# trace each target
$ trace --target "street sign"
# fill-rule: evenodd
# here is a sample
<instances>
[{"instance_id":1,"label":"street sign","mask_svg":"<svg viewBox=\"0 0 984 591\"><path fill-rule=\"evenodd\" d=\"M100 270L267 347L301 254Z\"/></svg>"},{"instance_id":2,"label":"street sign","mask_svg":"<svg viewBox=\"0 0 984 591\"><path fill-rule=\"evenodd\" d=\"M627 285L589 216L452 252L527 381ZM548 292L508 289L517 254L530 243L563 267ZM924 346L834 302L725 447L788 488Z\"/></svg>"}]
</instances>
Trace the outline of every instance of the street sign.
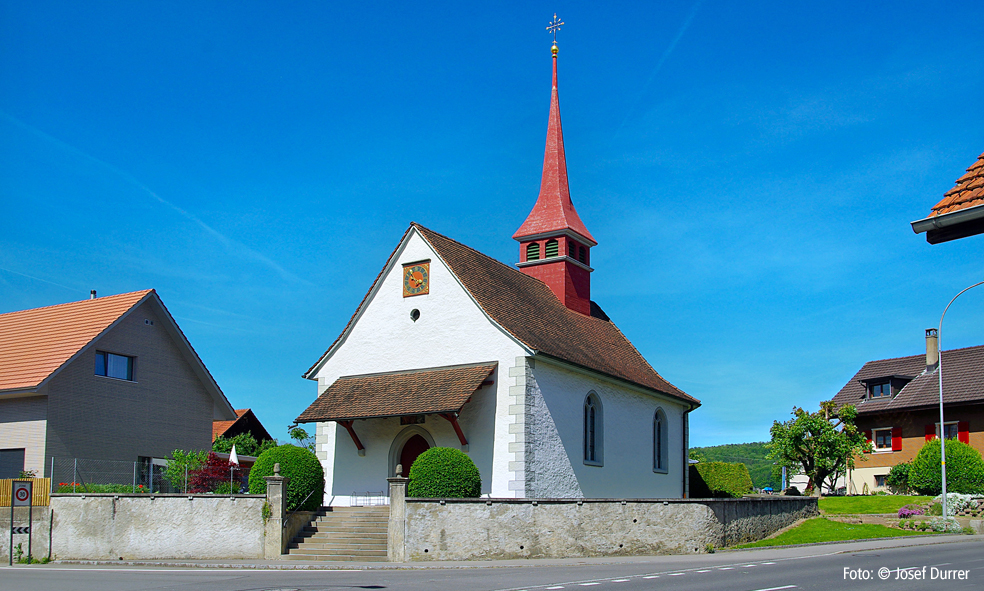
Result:
<instances>
[{"instance_id":1,"label":"street sign","mask_svg":"<svg viewBox=\"0 0 984 591\"><path fill-rule=\"evenodd\" d=\"M30 534L32 529L28 526L16 526L12 528L12 534Z\"/></svg>"},{"instance_id":2,"label":"street sign","mask_svg":"<svg viewBox=\"0 0 984 591\"><path fill-rule=\"evenodd\" d=\"M30 481L13 481L13 506L31 506L32 488L33 483Z\"/></svg>"}]
</instances>

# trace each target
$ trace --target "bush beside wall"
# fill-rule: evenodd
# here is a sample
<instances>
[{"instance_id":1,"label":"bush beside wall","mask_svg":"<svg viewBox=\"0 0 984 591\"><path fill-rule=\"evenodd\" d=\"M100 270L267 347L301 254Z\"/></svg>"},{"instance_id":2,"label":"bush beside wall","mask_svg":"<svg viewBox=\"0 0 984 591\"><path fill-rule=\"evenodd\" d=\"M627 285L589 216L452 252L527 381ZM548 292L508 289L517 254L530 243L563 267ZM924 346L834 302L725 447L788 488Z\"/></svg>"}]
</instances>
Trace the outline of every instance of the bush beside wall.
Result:
<instances>
[{"instance_id":1,"label":"bush beside wall","mask_svg":"<svg viewBox=\"0 0 984 591\"><path fill-rule=\"evenodd\" d=\"M266 482L263 477L274 475L274 464L280 463L281 476L289 478L286 491L287 510L317 511L323 501L325 481L323 468L314 453L307 449L287 444L267 450L259 456L250 472L249 483L250 494L266 494Z\"/></svg>"},{"instance_id":2,"label":"bush beside wall","mask_svg":"<svg viewBox=\"0 0 984 591\"><path fill-rule=\"evenodd\" d=\"M739 498L752 491L752 482L747 467L742 463L710 462L702 462L690 466L690 498Z\"/></svg>"},{"instance_id":3,"label":"bush beside wall","mask_svg":"<svg viewBox=\"0 0 984 591\"><path fill-rule=\"evenodd\" d=\"M436 447L427 450L419 455L410 468L407 496L419 498L478 498L481 494L481 479L479 471L470 457L457 449Z\"/></svg>"}]
</instances>

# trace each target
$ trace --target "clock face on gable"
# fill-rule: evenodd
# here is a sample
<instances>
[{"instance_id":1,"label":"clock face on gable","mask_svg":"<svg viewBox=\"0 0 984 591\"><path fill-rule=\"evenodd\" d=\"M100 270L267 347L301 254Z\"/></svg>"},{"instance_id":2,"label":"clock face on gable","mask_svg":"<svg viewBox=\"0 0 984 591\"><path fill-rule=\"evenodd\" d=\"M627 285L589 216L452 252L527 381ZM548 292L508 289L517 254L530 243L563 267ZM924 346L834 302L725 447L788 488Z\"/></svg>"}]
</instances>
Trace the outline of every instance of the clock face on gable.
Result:
<instances>
[{"instance_id":1,"label":"clock face on gable","mask_svg":"<svg viewBox=\"0 0 984 591\"><path fill-rule=\"evenodd\" d=\"M418 262L404 265L403 274L403 296L406 297L429 294L429 262Z\"/></svg>"}]
</instances>

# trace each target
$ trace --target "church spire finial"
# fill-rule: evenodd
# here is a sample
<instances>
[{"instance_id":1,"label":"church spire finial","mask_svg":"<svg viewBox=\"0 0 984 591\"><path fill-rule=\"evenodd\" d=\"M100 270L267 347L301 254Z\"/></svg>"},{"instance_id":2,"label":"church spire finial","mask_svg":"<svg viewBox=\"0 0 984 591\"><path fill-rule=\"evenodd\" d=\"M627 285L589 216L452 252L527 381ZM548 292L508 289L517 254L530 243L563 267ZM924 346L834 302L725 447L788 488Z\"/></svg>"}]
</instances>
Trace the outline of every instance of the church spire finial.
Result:
<instances>
[{"instance_id":1,"label":"church spire finial","mask_svg":"<svg viewBox=\"0 0 984 591\"><path fill-rule=\"evenodd\" d=\"M558 18L555 12L552 22L551 20L546 28L547 32L553 34L553 44L551 50L552 54L555 58L558 52L557 39L557 33L565 23Z\"/></svg>"}]
</instances>

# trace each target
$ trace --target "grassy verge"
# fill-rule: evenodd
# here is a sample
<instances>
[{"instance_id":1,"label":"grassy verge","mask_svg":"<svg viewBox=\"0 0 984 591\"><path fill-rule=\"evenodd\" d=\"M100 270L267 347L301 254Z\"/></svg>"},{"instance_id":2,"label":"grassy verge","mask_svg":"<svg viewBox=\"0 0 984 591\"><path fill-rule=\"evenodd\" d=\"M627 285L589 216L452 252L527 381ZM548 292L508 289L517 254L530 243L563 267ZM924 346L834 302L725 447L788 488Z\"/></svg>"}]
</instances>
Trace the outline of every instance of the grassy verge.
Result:
<instances>
[{"instance_id":1,"label":"grassy verge","mask_svg":"<svg viewBox=\"0 0 984 591\"><path fill-rule=\"evenodd\" d=\"M777 537L739 546L739 548L747 548L816 543L834 541L843 541L925 534L931 532L920 532L906 531L873 524L847 524L833 521L823 518L813 518Z\"/></svg>"},{"instance_id":2,"label":"grassy verge","mask_svg":"<svg viewBox=\"0 0 984 591\"><path fill-rule=\"evenodd\" d=\"M860 496L826 497L819 500L819 508L825 514L881 514L896 513L904 505L912 503L923 503L928 501L933 497L925 496L879 495L873 496Z\"/></svg>"}]
</instances>

